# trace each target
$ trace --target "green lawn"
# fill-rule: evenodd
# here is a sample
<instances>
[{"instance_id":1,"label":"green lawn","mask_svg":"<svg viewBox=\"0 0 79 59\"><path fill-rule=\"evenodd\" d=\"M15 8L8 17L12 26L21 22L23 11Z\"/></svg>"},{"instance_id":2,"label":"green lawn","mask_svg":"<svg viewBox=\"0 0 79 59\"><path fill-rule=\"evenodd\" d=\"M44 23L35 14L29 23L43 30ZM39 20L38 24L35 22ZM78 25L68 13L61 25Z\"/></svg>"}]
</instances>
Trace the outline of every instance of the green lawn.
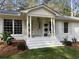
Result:
<instances>
[{"instance_id":1,"label":"green lawn","mask_svg":"<svg viewBox=\"0 0 79 59\"><path fill-rule=\"evenodd\" d=\"M58 47L56 48L50 48L36 49L27 51L24 53L23 54L19 54L11 56L5 57L1 57L0 59L79 59L79 51L73 48L65 47Z\"/></svg>"}]
</instances>

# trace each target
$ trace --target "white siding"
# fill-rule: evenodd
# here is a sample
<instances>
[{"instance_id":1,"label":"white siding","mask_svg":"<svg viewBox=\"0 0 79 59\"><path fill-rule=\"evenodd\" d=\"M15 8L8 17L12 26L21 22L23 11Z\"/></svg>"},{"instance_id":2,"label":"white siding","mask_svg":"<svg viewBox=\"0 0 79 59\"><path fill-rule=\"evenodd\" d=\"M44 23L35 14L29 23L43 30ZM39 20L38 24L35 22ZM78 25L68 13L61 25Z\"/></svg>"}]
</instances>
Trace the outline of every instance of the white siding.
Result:
<instances>
[{"instance_id":1,"label":"white siding","mask_svg":"<svg viewBox=\"0 0 79 59\"><path fill-rule=\"evenodd\" d=\"M77 38L78 42L79 40L79 22L72 22L70 28L72 29L70 33L71 38L75 38L73 37Z\"/></svg>"},{"instance_id":2,"label":"white siding","mask_svg":"<svg viewBox=\"0 0 79 59\"><path fill-rule=\"evenodd\" d=\"M63 28L64 30L63 26L63 22L61 21L56 21L56 38L60 40L63 40L64 32L64 31Z\"/></svg>"},{"instance_id":3,"label":"white siding","mask_svg":"<svg viewBox=\"0 0 79 59\"><path fill-rule=\"evenodd\" d=\"M60 39L58 40L63 40L65 36L66 38L67 36L68 40L72 41L72 38L76 38L77 40L78 42L79 40L79 22L75 22L69 21L68 24L69 22L68 26L69 24L68 30L68 34L65 34L64 31L64 21L56 21L56 38Z\"/></svg>"}]
</instances>

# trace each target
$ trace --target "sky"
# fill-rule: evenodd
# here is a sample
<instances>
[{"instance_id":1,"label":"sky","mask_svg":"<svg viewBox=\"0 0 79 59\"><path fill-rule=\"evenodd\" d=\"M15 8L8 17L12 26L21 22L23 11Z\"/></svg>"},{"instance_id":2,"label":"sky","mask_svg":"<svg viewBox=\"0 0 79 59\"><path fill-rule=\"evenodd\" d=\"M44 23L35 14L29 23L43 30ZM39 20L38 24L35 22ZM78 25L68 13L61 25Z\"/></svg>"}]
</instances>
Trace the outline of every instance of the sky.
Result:
<instances>
[{"instance_id":1,"label":"sky","mask_svg":"<svg viewBox=\"0 0 79 59\"><path fill-rule=\"evenodd\" d=\"M13 0L13 3L16 4L16 0Z\"/></svg>"},{"instance_id":2,"label":"sky","mask_svg":"<svg viewBox=\"0 0 79 59\"><path fill-rule=\"evenodd\" d=\"M71 4L72 6L71 7L74 12L75 12L79 11L79 0L71 0Z\"/></svg>"}]
</instances>

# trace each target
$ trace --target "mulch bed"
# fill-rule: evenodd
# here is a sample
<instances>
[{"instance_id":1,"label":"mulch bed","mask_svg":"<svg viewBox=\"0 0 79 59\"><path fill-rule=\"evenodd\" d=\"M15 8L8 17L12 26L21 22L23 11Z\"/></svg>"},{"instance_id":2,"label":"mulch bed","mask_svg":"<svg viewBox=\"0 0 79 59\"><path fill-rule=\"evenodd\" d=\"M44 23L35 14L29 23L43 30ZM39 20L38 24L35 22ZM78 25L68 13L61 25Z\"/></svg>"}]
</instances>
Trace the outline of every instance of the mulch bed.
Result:
<instances>
[{"instance_id":1,"label":"mulch bed","mask_svg":"<svg viewBox=\"0 0 79 59\"><path fill-rule=\"evenodd\" d=\"M7 56L16 54L20 52L22 52L22 50L18 50L17 47L18 44L21 44L26 42L23 40L17 40L13 41L13 43L11 45L7 45L2 42L0 42L0 56Z\"/></svg>"},{"instance_id":2,"label":"mulch bed","mask_svg":"<svg viewBox=\"0 0 79 59\"><path fill-rule=\"evenodd\" d=\"M12 45L8 45L4 44L3 40L1 43L0 41L0 56L6 56L13 55L18 53L22 53L23 52L22 50L18 50L17 47L18 44L26 44L24 40L14 40L12 43ZM75 42L77 43L73 43L72 46L74 48L75 48L79 49L79 42ZM29 49L27 49L23 51L25 51Z\"/></svg>"},{"instance_id":3,"label":"mulch bed","mask_svg":"<svg viewBox=\"0 0 79 59\"><path fill-rule=\"evenodd\" d=\"M75 42L77 43L74 43L73 42L72 47L77 48L79 48L79 42Z\"/></svg>"}]
</instances>

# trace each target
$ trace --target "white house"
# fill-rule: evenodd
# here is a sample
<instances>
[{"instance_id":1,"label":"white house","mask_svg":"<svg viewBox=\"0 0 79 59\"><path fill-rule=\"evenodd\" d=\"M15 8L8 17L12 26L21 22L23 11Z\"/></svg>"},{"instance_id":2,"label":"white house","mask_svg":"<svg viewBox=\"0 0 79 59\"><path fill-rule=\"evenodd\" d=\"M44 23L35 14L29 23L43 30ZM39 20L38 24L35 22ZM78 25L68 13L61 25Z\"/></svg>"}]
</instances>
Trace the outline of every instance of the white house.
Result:
<instances>
[{"instance_id":1,"label":"white house","mask_svg":"<svg viewBox=\"0 0 79 59\"><path fill-rule=\"evenodd\" d=\"M55 11L49 8L48 6L44 5L40 5L38 6L32 7L27 9L20 12L20 15L15 15L5 14L1 13L0 16L0 33L5 32L10 32L14 38L16 38L18 40L25 40L27 45L29 49L36 48L48 47L55 46L62 46L62 44L63 43L59 42L64 40L64 38L68 38L68 40L72 40L72 38L76 38L78 42L79 40L79 18L75 17L67 16L62 16Z\"/></svg>"}]
</instances>

